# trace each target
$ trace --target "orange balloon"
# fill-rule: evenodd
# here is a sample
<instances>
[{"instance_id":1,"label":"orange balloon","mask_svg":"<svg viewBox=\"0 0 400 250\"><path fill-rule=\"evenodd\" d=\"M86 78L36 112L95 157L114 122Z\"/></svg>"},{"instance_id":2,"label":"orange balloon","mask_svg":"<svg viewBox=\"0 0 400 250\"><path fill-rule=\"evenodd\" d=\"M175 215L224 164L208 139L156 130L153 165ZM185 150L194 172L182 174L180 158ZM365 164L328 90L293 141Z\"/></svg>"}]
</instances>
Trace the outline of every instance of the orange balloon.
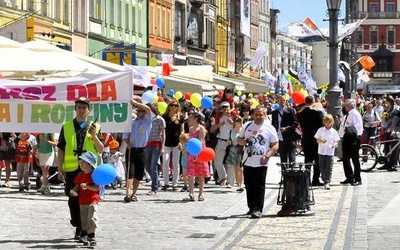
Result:
<instances>
[{"instance_id":1,"label":"orange balloon","mask_svg":"<svg viewBox=\"0 0 400 250\"><path fill-rule=\"evenodd\" d=\"M160 96L158 99L158 102L164 102L164 98Z\"/></svg>"},{"instance_id":2,"label":"orange balloon","mask_svg":"<svg viewBox=\"0 0 400 250\"><path fill-rule=\"evenodd\" d=\"M299 91L294 91L296 92L293 92L292 96L291 96L294 103L298 105L305 103L305 97L303 93Z\"/></svg>"},{"instance_id":3,"label":"orange balloon","mask_svg":"<svg viewBox=\"0 0 400 250\"><path fill-rule=\"evenodd\" d=\"M187 92L184 94L184 96L186 100L190 100L191 96L191 93Z\"/></svg>"}]
</instances>

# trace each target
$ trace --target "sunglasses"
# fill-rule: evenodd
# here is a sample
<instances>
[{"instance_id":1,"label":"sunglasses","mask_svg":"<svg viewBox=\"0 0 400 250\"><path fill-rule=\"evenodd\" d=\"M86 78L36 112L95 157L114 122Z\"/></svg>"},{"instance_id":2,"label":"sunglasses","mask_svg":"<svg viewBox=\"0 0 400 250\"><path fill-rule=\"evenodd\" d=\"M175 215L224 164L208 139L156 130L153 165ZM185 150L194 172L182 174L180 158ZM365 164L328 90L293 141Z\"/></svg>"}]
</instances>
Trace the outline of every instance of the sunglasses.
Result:
<instances>
[{"instance_id":1,"label":"sunglasses","mask_svg":"<svg viewBox=\"0 0 400 250\"><path fill-rule=\"evenodd\" d=\"M145 110L139 110L138 108L137 112L145 112Z\"/></svg>"},{"instance_id":2,"label":"sunglasses","mask_svg":"<svg viewBox=\"0 0 400 250\"><path fill-rule=\"evenodd\" d=\"M171 104L170 107L178 107L178 105L176 104Z\"/></svg>"}]
</instances>

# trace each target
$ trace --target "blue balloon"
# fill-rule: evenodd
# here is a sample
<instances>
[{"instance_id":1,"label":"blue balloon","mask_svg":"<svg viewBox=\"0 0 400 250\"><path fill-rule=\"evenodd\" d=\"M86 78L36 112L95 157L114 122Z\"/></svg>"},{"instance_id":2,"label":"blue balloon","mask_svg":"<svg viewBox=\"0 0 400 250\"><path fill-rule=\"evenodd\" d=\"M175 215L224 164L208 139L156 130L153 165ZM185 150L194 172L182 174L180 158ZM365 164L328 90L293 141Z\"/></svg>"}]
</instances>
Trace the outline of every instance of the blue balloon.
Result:
<instances>
[{"instance_id":1,"label":"blue balloon","mask_svg":"<svg viewBox=\"0 0 400 250\"><path fill-rule=\"evenodd\" d=\"M142 99L142 103L145 104L153 103L154 99L154 95L152 91L151 90L147 90L147 91L143 93L141 99Z\"/></svg>"},{"instance_id":2,"label":"blue balloon","mask_svg":"<svg viewBox=\"0 0 400 250\"><path fill-rule=\"evenodd\" d=\"M165 82L163 78L157 78L156 81L156 85L160 88L164 88L165 86Z\"/></svg>"},{"instance_id":3,"label":"blue balloon","mask_svg":"<svg viewBox=\"0 0 400 250\"><path fill-rule=\"evenodd\" d=\"M175 92L173 89L170 89L168 93L169 96L174 96Z\"/></svg>"},{"instance_id":4,"label":"blue balloon","mask_svg":"<svg viewBox=\"0 0 400 250\"><path fill-rule=\"evenodd\" d=\"M211 98L207 96L205 97L203 97L201 101L201 105L205 108L207 109L211 109L213 106L213 102L212 98Z\"/></svg>"},{"instance_id":5,"label":"blue balloon","mask_svg":"<svg viewBox=\"0 0 400 250\"><path fill-rule=\"evenodd\" d=\"M277 103L275 103L272 107L273 110L278 110L279 108L279 104Z\"/></svg>"},{"instance_id":6,"label":"blue balloon","mask_svg":"<svg viewBox=\"0 0 400 250\"><path fill-rule=\"evenodd\" d=\"M284 95L285 93L286 95L286 90L282 89L281 93Z\"/></svg>"},{"instance_id":7,"label":"blue balloon","mask_svg":"<svg viewBox=\"0 0 400 250\"><path fill-rule=\"evenodd\" d=\"M196 138L191 138L187 143L186 147L188 152L192 155L194 156L198 156L201 153L202 149L202 144L200 140Z\"/></svg>"},{"instance_id":8,"label":"blue balloon","mask_svg":"<svg viewBox=\"0 0 400 250\"><path fill-rule=\"evenodd\" d=\"M280 89L278 87L276 90L275 88L275 93L278 94L280 93Z\"/></svg>"},{"instance_id":9,"label":"blue balloon","mask_svg":"<svg viewBox=\"0 0 400 250\"><path fill-rule=\"evenodd\" d=\"M95 184L100 185L108 185L113 182L116 178L117 174L116 170L112 165L108 164L101 164L95 168L92 174L92 179Z\"/></svg>"}]
</instances>

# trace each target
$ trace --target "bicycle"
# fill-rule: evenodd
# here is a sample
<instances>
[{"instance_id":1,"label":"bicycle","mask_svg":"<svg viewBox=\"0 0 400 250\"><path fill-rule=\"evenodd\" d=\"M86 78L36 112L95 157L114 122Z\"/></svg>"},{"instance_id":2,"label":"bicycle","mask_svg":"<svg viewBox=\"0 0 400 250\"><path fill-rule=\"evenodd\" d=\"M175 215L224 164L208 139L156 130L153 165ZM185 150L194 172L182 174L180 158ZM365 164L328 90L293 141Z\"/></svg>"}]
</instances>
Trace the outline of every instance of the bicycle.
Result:
<instances>
[{"instance_id":1,"label":"bicycle","mask_svg":"<svg viewBox=\"0 0 400 250\"><path fill-rule=\"evenodd\" d=\"M382 165L388 162L394 150L400 146L400 138L398 138L387 140L379 140L380 136L378 135L370 137L371 144L361 144L359 148L359 156L361 168L361 172L370 172L376 167L378 163ZM383 150L385 143L390 143L392 142L397 142L391 149L390 151L385 154ZM397 158L400 162L400 154L398 154ZM399 137L398 133L396 137Z\"/></svg>"}]
</instances>

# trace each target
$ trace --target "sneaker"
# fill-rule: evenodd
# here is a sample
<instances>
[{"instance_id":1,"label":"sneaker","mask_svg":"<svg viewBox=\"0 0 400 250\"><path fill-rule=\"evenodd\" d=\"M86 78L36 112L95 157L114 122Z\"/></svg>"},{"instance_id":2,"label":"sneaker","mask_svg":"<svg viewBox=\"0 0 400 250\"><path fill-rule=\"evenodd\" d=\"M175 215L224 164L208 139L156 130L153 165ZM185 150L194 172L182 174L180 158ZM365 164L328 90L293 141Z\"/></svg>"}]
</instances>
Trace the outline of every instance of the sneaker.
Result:
<instances>
[{"instance_id":1,"label":"sneaker","mask_svg":"<svg viewBox=\"0 0 400 250\"><path fill-rule=\"evenodd\" d=\"M330 185L329 184L325 184L324 187L325 189L330 190Z\"/></svg>"},{"instance_id":2,"label":"sneaker","mask_svg":"<svg viewBox=\"0 0 400 250\"><path fill-rule=\"evenodd\" d=\"M24 190L23 186L22 188L21 186L19 189L19 192L23 192Z\"/></svg>"},{"instance_id":3,"label":"sneaker","mask_svg":"<svg viewBox=\"0 0 400 250\"><path fill-rule=\"evenodd\" d=\"M161 188L161 190L167 190L169 187L169 185L163 185Z\"/></svg>"},{"instance_id":4,"label":"sneaker","mask_svg":"<svg viewBox=\"0 0 400 250\"><path fill-rule=\"evenodd\" d=\"M44 187L43 186L39 188L38 187L37 192L42 193L44 192Z\"/></svg>"},{"instance_id":5,"label":"sneaker","mask_svg":"<svg viewBox=\"0 0 400 250\"><path fill-rule=\"evenodd\" d=\"M30 186L28 185L24 185L24 189L27 191L31 190L30 189Z\"/></svg>"},{"instance_id":6,"label":"sneaker","mask_svg":"<svg viewBox=\"0 0 400 250\"><path fill-rule=\"evenodd\" d=\"M157 193L154 191L150 191L146 194L149 196L153 196Z\"/></svg>"},{"instance_id":7,"label":"sneaker","mask_svg":"<svg viewBox=\"0 0 400 250\"><path fill-rule=\"evenodd\" d=\"M89 236L88 240L89 246L96 246L97 244L95 238L90 238Z\"/></svg>"},{"instance_id":8,"label":"sneaker","mask_svg":"<svg viewBox=\"0 0 400 250\"><path fill-rule=\"evenodd\" d=\"M78 239L79 243L83 243L83 245L88 246L89 244L87 235L83 235L85 236L77 236L80 238Z\"/></svg>"},{"instance_id":9,"label":"sneaker","mask_svg":"<svg viewBox=\"0 0 400 250\"><path fill-rule=\"evenodd\" d=\"M243 192L245 190L243 188L239 188L235 191L239 192Z\"/></svg>"},{"instance_id":10,"label":"sneaker","mask_svg":"<svg viewBox=\"0 0 400 250\"><path fill-rule=\"evenodd\" d=\"M257 218L261 218L262 217L262 213L259 211L253 211L250 216L252 217L250 218L256 219Z\"/></svg>"},{"instance_id":11,"label":"sneaker","mask_svg":"<svg viewBox=\"0 0 400 250\"><path fill-rule=\"evenodd\" d=\"M2 185L2 187L9 187L9 182L4 182Z\"/></svg>"},{"instance_id":12,"label":"sneaker","mask_svg":"<svg viewBox=\"0 0 400 250\"><path fill-rule=\"evenodd\" d=\"M188 187L187 186L183 186L181 190L180 191L180 192L184 192L188 191Z\"/></svg>"}]
</instances>

